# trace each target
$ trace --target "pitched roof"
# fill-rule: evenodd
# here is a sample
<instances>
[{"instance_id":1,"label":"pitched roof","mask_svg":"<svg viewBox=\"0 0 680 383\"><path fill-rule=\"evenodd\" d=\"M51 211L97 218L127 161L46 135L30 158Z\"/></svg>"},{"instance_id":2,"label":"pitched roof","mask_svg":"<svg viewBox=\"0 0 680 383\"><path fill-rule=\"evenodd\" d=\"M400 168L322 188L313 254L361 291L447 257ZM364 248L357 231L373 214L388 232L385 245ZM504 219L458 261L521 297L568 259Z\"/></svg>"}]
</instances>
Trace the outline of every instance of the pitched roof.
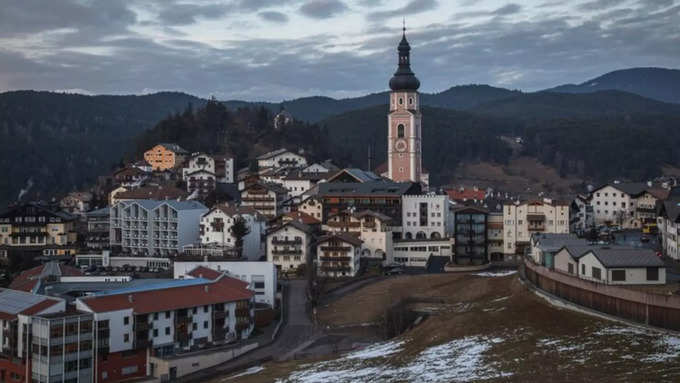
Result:
<instances>
[{"instance_id":1,"label":"pitched roof","mask_svg":"<svg viewBox=\"0 0 680 383\"><path fill-rule=\"evenodd\" d=\"M251 207L247 206L233 206L226 204L217 204L212 207L209 211L203 214L203 218L216 210L218 210L229 216L238 215L242 215L246 214L255 216L259 216L260 214L259 212Z\"/></svg>"},{"instance_id":2,"label":"pitched roof","mask_svg":"<svg viewBox=\"0 0 680 383\"><path fill-rule=\"evenodd\" d=\"M17 290L0 288L0 319L7 320L12 320L19 314L28 315L32 315L44 310L58 303L62 302L60 299L39 295Z\"/></svg>"},{"instance_id":3,"label":"pitched roof","mask_svg":"<svg viewBox=\"0 0 680 383\"><path fill-rule=\"evenodd\" d=\"M574 244L563 246L574 259L578 259L591 253L601 262L604 267L609 268L646 267L665 267L665 263L659 258L653 250L623 246L616 246L606 247L578 244Z\"/></svg>"},{"instance_id":4,"label":"pitched roof","mask_svg":"<svg viewBox=\"0 0 680 383\"><path fill-rule=\"evenodd\" d=\"M161 143L157 144L163 147L167 150L174 152L178 154L188 154L189 152L177 144L173 143Z\"/></svg>"},{"instance_id":5,"label":"pitched roof","mask_svg":"<svg viewBox=\"0 0 680 383\"><path fill-rule=\"evenodd\" d=\"M482 189L466 188L460 189L453 189L445 190L451 200L459 201L476 200L480 201L485 199L486 195L486 191Z\"/></svg>"},{"instance_id":6,"label":"pitched roof","mask_svg":"<svg viewBox=\"0 0 680 383\"><path fill-rule=\"evenodd\" d=\"M247 186L243 191L248 190L258 186L274 192L278 194L287 194L288 191L280 185L276 183L268 182L266 182L258 180L258 181L251 184Z\"/></svg>"},{"instance_id":7,"label":"pitched roof","mask_svg":"<svg viewBox=\"0 0 680 383\"><path fill-rule=\"evenodd\" d=\"M187 192L172 185L167 184L163 185L149 185L117 193L115 197L118 200L126 199L133 200L149 199L156 200L162 200L169 199L167 200L182 198L189 196Z\"/></svg>"},{"instance_id":8,"label":"pitched roof","mask_svg":"<svg viewBox=\"0 0 680 383\"><path fill-rule=\"evenodd\" d=\"M361 169L355 168L346 168L339 171L333 175L328 178L328 182L332 182L339 177L344 174L348 175L353 178L358 182L362 183L364 182L377 181L382 179L381 177L370 171L366 171Z\"/></svg>"},{"instance_id":9,"label":"pitched roof","mask_svg":"<svg viewBox=\"0 0 680 383\"><path fill-rule=\"evenodd\" d=\"M312 233L312 228L308 225L301 222L297 220L291 220L279 226L274 227L269 230L268 230L267 234L271 234L279 231L284 228L288 226L291 226L302 231L306 233Z\"/></svg>"},{"instance_id":10,"label":"pitched roof","mask_svg":"<svg viewBox=\"0 0 680 383\"><path fill-rule=\"evenodd\" d=\"M108 206L106 207L90 211L86 213L87 218L88 217L102 217L109 216L110 214L110 209Z\"/></svg>"},{"instance_id":11,"label":"pitched roof","mask_svg":"<svg viewBox=\"0 0 680 383\"><path fill-rule=\"evenodd\" d=\"M652 189L645 183L637 182L624 182L620 183L610 183L604 184L597 188L592 191L591 194L608 186L612 187L625 193L631 196L637 196L643 193L648 189Z\"/></svg>"},{"instance_id":12,"label":"pitched roof","mask_svg":"<svg viewBox=\"0 0 680 383\"><path fill-rule=\"evenodd\" d=\"M364 242L356 236L348 233L334 233L332 234L326 235L319 237L317 241L317 245L328 241L333 239L337 239L341 241L349 243L355 246L360 246Z\"/></svg>"},{"instance_id":13,"label":"pitched roof","mask_svg":"<svg viewBox=\"0 0 680 383\"><path fill-rule=\"evenodd\" d=\"M222 273L217 271L213 269L203 266L199 266L187 273L187 274L195 278L202 278L210 280L215 280L224 273Z\"/></svg>"},{"instance_id":14,"label":"pitched roof","mask_svg":"<svg viewBox=\"0 0 680 383\"><path fill-rule=\"evenodd\" d=\"M70 266L63 265L57 262L48 262L42 265L26 270L21 273L10 283L9 288L15 290L27 292L32 292L41 280L51 277L68 276L79 276L83 275L80 270Z\"/></svg>"},{"instance_id":15,"label":"pitched roof","mask_svg":"<svg viewBox=\"0 0 680 383\"><path fill-rule=\"evenodd\" d=\"M95 312L104 312L131 309L136 314L143 314L188 308L199 306L250 299L254 296L254 292L243 287L244 281L222 275L213 281L200 280L195 283L173 287L120 293L80 298L81 302Z\"/></svg>"},{"instance_id":16,"label":"pitched roof","mask_svg":"<svg viewBox=\"0 0 680 383\"><path fill-rule=\"evenodd\" d=\"M294 211L292 212L286 213L284 216L293 220L296 220L301 222L307 225L312 225L319 224L322 222L317 219L306 213L298 211Z\"/></svg>"},{"instance_id":17,"label":"pitched roof","mask_svg":"<svg viewBox=\"0 0 680 383\"><path fill-rule=\"evenodd\" d=\"M362 218L366 216L371 216L383 221L388 221L392 220L392 218L384 214L371 210L361 210L363 211L356 212L355 211L354 216L358 218Z\"/></svg>"},{"instance_id":18,"label":"pitched roof","mask_svg":"<svg viewBox=\"0 0 680 383\"><path fill-rule=\"evenodd\" d=\"M409 182L397 183L390 181L371 181L362 183L334 183L326 182L319 184L319 196L354 196L361 195L384 196L400 196L406 194L415 185Z\"/></svg>"},{"instance_id":19,"label":"pitched roof","mask_svg":"<svg viewBox=\"0 0 680 383\"><path fill-rule=\"evenodd\" d=\"M281 148L276 150L265 153L257 157L256 158L256 159L261 160L268 159L282 154L288 152L292 154L296 154L284 148Z\"/></svg>"}]
</instances>

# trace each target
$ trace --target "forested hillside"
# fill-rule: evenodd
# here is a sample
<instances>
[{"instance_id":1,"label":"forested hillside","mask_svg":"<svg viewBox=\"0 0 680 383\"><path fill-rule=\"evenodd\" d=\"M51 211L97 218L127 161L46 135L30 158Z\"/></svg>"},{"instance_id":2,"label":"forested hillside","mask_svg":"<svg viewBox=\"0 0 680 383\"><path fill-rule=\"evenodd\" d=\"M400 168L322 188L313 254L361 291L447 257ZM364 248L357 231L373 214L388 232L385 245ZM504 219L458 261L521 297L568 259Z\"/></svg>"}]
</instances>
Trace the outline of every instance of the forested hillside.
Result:
<instances>
[{"instance_id":1,"label":"forested hillside","mask_svg":"<svg viewBox=\"0 0 680 383\"><path fill-rule=\"evenodd\" d=\"M43 92L21 91L0 94L0 200L0 207L16 198L21 189L31 184L30 197L48 198L56 194L82 188L91 184L98 175L108 172L113 164L119 162L136 135L152 127L169 113L183 110L190 102L200 107L204 101L195 97L179 93L161 93L145 96L89 96Z\"/></svg>"}]
</instances>

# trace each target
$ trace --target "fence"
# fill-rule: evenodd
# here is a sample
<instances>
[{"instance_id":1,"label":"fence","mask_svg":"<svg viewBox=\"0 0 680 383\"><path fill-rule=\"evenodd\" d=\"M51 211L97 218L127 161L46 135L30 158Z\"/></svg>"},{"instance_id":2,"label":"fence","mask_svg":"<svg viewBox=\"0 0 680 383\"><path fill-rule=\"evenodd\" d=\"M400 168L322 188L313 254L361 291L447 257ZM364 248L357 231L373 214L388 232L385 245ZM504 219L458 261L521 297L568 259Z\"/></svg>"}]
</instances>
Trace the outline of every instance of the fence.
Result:
<instances>
[{"instance_id":1,"label":"fence","mask_svg":"<svg viewBox=\"0 0 680 383\"><path fill-rule=\"evenodd\" d=\"M668 295L651 293L585 281L574 277L554 272L542 266L537 265L525 258L523 274L528 281L538 288L558 297L582 306L624 319L671 330L680 331L680 296Z\"/></svg>"}]
</instances>

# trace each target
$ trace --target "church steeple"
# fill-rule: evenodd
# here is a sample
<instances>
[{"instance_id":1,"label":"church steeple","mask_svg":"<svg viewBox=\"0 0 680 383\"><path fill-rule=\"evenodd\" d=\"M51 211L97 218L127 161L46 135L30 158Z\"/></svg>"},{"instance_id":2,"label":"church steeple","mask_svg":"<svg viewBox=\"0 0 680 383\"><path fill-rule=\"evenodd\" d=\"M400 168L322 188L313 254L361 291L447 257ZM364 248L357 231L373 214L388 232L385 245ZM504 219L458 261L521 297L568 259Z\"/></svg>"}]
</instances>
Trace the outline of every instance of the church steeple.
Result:
<instances>
[{"instance_id":1,"label":"church steeple","mask_svg":"<svg viewBox=\"0 0 680 383\"><path fill-rule=\"evenodd\" d=\"M403 30L402 39L398 46L398 68L389 82L390 87L393 91L412 90L416 90L420 87L420 82L412 71L410 65L410 45L405 36L406 28L404 23Z\"/></svg>"}]
</instances>

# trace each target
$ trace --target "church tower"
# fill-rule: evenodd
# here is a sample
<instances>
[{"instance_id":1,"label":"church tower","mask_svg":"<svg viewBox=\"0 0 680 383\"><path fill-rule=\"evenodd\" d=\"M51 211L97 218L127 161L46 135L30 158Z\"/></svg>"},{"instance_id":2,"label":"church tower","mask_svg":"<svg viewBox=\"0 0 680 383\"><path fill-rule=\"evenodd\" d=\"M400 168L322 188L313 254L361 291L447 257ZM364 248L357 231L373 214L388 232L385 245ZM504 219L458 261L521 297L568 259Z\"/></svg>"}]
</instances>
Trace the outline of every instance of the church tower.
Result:
<instances>
[{"instance_id":1,"label":"church tower","mask_svg":"<svg viewBox=\"0 0 680 383\"><path fill-rule=\"evenodd\" d=\"M388 115L388 177L396 182L421 182L427 186L427 175L423 175L421 145L421 121L420 102L418 90L420 83L410 67L410 46L406 38L404 27L402 39L398 47L398 68L388 83L391 89L390 98L390 111Z\"/></svg>"}]
</instances>

